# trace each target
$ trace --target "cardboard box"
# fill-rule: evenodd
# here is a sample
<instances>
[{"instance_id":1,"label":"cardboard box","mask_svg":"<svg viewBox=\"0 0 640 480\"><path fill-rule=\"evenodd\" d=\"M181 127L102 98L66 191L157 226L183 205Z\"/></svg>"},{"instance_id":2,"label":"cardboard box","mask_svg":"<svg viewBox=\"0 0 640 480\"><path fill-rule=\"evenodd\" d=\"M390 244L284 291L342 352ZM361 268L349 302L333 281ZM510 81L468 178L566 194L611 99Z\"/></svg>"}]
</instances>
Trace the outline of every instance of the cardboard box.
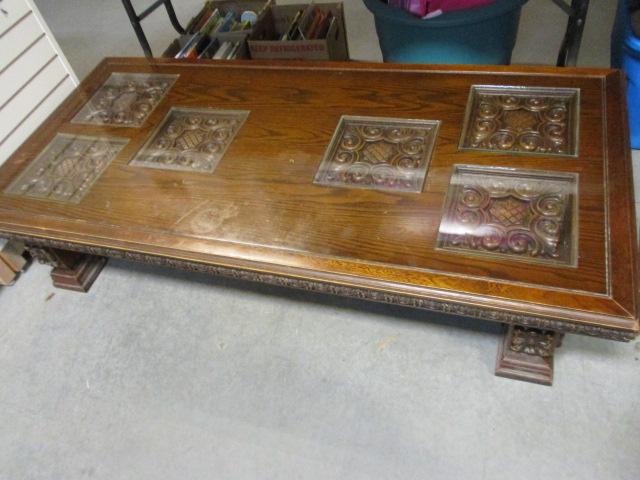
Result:
<instances>
[{"instance_id":1,"label":"cardboard box","mask_svg":"<svg viewBox=\"0 0 640 480\"><path fill-rule=\"evenodd\" d=\"M0 285L7 286L12 284L17 274L0 258Z\"/></svg>"},{"instance_id":2,"label":"cardboard box","mask_svg":"<svg viewBox=\"0 0 640 480\"><path fill-rule=\"evenodd\" d=\"M0 239L0 259L15 272L19 272L22 271L27 261L23 254L25 250L25 247L23 243L14 241L9 241L5 239Z\"/></svg>"},{"instance_id":3,"label":"cardboard box","mask_svg":"<svg viewBox=\"0 0 640 480\"><path fill-rule=\"evenodd\" d=\"M274 5L270 6L263 22L255 26L251 35L248 40L250 54L252 59L295 59L318 60L348 60L349 56L342 3L326 3L314 5L324 12L331 11L336 18L324 39L298 40L288 40L282 41L278 38L285 33L298 11L306 8L310 4Z\"/></svg>"},{"instance_id":4,"label":"cardboard box","mask_svg":"<svg viewBox=\"0 0 640 480\"><path fill-rule=\"evenodd\" d=\"M236 58L237 59L246 59L250 57L246 40L249 34L241 31L235 32L226 32L215 35L221 45L226 40L234 42L239 41L243 42ZM184 35L179 38L174 40L165 51L162 56L166 58L174 58L177 53L184 47L189 40L191 36ZM187 59L182 59L185 61L191 61Z\"/></svg>"},{"instance_id":5,"label":"cardboard box","mask_svg":"<svg viewBox=\"0 0 640 480\"><path fill-rule=\"evenodd\" d=\"M218 0L204 3L210 3L214 8L218 8L220 11L225 13L231 11L235 12L236 19L239 19L243 11L250 10L258 14L258 19L264 16L265 13L274 1L272 0ZM197 16L196 14L190 21L186 28L187 32L188 32ZM251 28L245 31L251 32Z\"/></svg>"},{"instance_id":6,"label":"cardboard box","mask_svg":"<svg viewBox=\"0 0 640 480\"><path fill-rule=\"evenodd\" d=\"M218 33L214 32L211 36L212 39L218 39L220 44L226 41L234 42L239 41L246 42L247 38L258 25L263 22L267 13L274 0L223 0L211 2L213 6L225 12L232 11L236 12L236 17L239 18L242 12L246 10L254 11L259 16L253 27L245 30L234 31ZM194 34L186 34L174 40L162 54L163 57L173 58L189 41ZM248 58L248 48L244 44L240 52L237 57L239 59ZM191 26L197 15L191 19L187 28Z\"/></svg>"}]
</instances>

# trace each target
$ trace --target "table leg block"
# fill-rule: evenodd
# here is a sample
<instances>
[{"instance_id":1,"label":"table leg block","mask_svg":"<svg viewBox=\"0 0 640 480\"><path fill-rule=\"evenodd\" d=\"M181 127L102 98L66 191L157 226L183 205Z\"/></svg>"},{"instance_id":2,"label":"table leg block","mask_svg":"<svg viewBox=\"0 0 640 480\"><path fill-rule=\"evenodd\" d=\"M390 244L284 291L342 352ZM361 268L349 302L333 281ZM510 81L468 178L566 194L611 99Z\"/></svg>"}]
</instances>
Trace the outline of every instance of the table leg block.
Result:
<instances>
[{"instance_id":1,"label":"table leg block","mask_svg":"<svg viewBox=\"0 0 640 480\"><path fill-rule=\"evenodd\" d=\"M550 386L553 381L553 357L555 349L560 346L562 334L556 332L518 326L510 324L499 347L495 373L498 376Z\"/></svg>"},{"instance_id":2,"label":"table leg block","mask_svg":"<svg viewBox=\"0 0 640 480\"><path fill-rule=\"evenodd\" d=\"M107 261L106 257L97 256L62 250L47 247L29 246L28 249L32 257L41 263L49 265L53 267L51 274L54 286L58 288L66 289L81 292L87 292L100 273Z\"/></svg>"},{"instance_id":3,"label":"table leg block","mask_svg":"<svg viewBox=\"0 0 640 480\"><path fill-rule=\"evenodd\" d=\"M87 293L96 279L107 262L107 258L103 257L88 255L83 255L72 269L61 266L54 268L51 273L51 277L53 281L53 285L58 288Z\"/></svg>"}]
</instances>

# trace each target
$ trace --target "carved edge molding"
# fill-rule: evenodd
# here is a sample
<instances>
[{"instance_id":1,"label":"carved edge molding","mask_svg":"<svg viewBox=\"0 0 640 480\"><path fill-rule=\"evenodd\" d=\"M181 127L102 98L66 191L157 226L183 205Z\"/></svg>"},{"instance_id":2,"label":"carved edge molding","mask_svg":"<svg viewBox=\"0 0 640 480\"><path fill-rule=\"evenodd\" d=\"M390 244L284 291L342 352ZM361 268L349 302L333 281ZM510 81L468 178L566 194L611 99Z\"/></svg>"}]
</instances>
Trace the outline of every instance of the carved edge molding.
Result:
<instances>
[{"instance_id":1,"label":"carved edge molding","mask_svg":"<svg viewBox=\"0 0 640 480\"><path fill-rule=\"evenodd\" d=\"M442 313L501 323L564 333L578 334L626 342L636 339L634 332L626 332L610 328L579 324L574 322L505 311L494 310L489 308L454 303L441 300L416 297L358 287L340 285L314 280L299 279L287 276L208 264L110 248L84 245L63 241L10 233L0 232L0 237L21 241L30 246L42 246L106 257L123 259L143 263L194 272L214 275L319 293L409 307Z\"/></svg>"}]
</instances>

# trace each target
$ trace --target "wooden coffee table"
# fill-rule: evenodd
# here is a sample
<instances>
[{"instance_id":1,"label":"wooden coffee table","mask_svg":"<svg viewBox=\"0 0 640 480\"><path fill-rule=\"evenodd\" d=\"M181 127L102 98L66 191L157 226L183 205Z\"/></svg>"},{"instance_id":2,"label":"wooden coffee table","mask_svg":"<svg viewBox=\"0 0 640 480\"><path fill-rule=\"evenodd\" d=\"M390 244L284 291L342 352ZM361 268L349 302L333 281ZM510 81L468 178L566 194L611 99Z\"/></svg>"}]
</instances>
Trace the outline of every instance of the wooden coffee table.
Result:
<instances>
[{"instance_id":1,"label":"wooden coffee table","mask_svg":"<svg viewBox=\"0 0 640 480\"><path fill-rule=\"evenodd\" d=\"M542 383L552 383L553 353L565 332L625 341L639 334L636 235L631 167L622 74L611 70L508 67L428 67L359 63L346 64L230 62L184 63L172 60L106 59L0 170L0 236L23 240L37 259L52 264L55 285L85 291L110 256L302 289L407 306L507 324L508 329L498 357L497 374Z\"/></svg>"}]
</instances>

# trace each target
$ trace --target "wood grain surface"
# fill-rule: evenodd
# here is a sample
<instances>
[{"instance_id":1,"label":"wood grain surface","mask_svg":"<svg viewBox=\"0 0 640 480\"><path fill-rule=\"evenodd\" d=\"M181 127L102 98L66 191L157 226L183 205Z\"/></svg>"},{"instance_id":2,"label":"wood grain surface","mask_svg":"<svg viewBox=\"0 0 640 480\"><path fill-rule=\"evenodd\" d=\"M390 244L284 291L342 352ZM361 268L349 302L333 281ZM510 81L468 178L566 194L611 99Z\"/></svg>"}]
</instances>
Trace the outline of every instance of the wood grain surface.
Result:
<instances>
[{"instance_id":1,"label":"wood grain surface","mask_svg":"<svg viewBox=\"0 0 640 480\"><path fill-rule=\"evenodd\" d=\"M0 195L0 233L24 235L303 278L535 315L638 333L636 234L631 165L621 73L612 70L509 67L428 67L355 63L180 62L175 60L105 59L81 85L0 170L0 192L4 190L58 133L125 138L128 142L77 205L6 194ZM578 174L577 266L530 263L504 258L481 257L436 249L437 237L451 175L455 164L503 167ZM472 85L496 85L575 88L580 90L578 156L530 155L462 150L458 149L469 91ZM339 120L344 115L436 120L441 122L422 193L334 187L312 183ZM227 109L250 112L213 173L167 170L128 165L172 107ZM69 123L111 72L179 74L178 80L140 128Z\"/></svg>"}]
</instances>

